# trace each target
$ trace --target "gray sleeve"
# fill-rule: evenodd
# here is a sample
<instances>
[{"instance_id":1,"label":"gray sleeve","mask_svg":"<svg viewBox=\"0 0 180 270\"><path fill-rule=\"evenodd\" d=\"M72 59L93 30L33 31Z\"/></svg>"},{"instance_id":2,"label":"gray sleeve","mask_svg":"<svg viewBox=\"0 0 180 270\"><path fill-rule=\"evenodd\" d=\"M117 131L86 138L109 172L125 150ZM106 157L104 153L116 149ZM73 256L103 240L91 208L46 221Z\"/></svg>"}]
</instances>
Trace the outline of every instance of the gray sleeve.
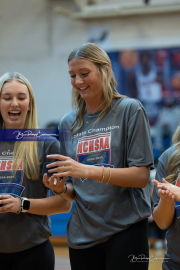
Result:
<instances>
[{"instance_id":1,"label":"gray sleeve","mask_svg":"<svg viewBox=\"0 0 180 270\"><path fill-rule=\"evenodd\" d=\"M46 141L45 144L45 156L52 154L60 154L60 144L58 140L56 139L52 140L54 141ZM48 160L46 156L46 160L48 162L50 162L50 160L49 158ZM51 161L53 162L52 158Z\"/></svg>"},{"instance_id":2,"label":"gray sleeve","mask_svg":"<svg viewBox=\"0 0 180 270\"><path fill-rule=\"evenodd\" d=\"M157 167L155 179L159 181L160 182L162 182L162 178L166 177L164 167L160 160L158 161L158 165ZM159 196L157 187L154 185L152 197L152 212L157 205L158 205L160 198L160 196Z\"/></svg>"},{"instance_id":3,"label":"gray sleeve","mask_svg":"<svg viewBox=\"0 0 180 270\"><path fill-rule=\"evenodd\" d=\"M163 153L160 157L158 161L158 165L157 166L155 179L159 181L160 182L162 182L162 179L167 177L168 176L168 172L167 167L168 161L170 157L175 149L175 147L171 147ZM160 198L157 187L154 184L152 199L152 210L158 205Z\"/></svg>"},{"instance_id":4,"label":"gray sleeve","mask_svg":"<svg viewBox=\"0 0 180 270\"><path fill-rule=\"evenodd\" d=\"M154 168L153 163L154 165L154 161L152 147L152 143L151 139L149 122L145 111L143 107L140 106L129 120L128 124L128 128L127 149L127 160L129 167L134 166L146 166L150 165L152 170Z\"/></svg>"}]
</instances>

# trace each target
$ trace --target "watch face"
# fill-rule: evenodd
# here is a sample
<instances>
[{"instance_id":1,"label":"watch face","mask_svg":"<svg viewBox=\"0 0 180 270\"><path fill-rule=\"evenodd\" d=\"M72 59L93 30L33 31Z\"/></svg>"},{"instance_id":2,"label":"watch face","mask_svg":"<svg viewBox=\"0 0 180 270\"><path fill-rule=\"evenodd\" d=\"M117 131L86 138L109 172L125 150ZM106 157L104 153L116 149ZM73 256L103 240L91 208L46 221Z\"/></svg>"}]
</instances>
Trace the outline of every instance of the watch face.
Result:
<instances>
[{"instance_id":1,"label":"watch face","mask_svg":"<svg viewBox=\"0 0 180 270\"><path fill-rule=\"evenodd\" d=\"M30 201L28 200L23 200L23 209L25 210L29 210L30 206Z\"/></svg>"}]
</instances>

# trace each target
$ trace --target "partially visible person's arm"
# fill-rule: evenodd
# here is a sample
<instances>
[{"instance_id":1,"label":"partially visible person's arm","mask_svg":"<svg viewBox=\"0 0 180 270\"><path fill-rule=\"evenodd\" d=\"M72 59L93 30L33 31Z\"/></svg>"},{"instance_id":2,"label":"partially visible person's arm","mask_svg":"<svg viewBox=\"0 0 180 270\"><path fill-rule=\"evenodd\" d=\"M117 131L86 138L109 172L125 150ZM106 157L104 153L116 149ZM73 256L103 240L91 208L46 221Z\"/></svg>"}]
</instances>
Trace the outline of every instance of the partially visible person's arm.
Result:
<instances>
[{"instance_id":1,"label":"partially visible person's arm","mask_svg":"<svg viewBox=\"0 0 180 270\"><path fill-rule=\"evenodd\" d=\"M49 215L61 213L67 213L71 210L72 204L71 202L62 198L58 195L54 195L46 198L40 199L29 199L30 201L30 209L26 212L38 215Z\"/></svg>"},{"instance_id":2,"label":"partially visible person's arm","mask_svg":"<svg viewBox=\"0 0 180 270\"><path fill-rule=\"evenodd\" d=\"M39 215L48 215L60 213L66 213L70 211L72 206L72 203L62 198L58 195L40 199L28 199L30 202L30 209L26 212L29 213ZM0 209L0 213L5 213L9 212L16 213L20 210L20 199L18 198L14 198L13 196L9 195L0 195L0 204L4 204L3 205Z\"/></svg>"},{"instance_id":3,"label":"partially visible person's arm","mask_svg":"<svg viewBox=\"0 0 180 270\"><path fill-rule=\"evenodd\" d=\"M157 206L154 208L153 212L152 216L153 215L154 220L158 226L160 228L163 230L168 228L172 223L174 218L175 209L174 208L174 196L170 191L166 190L158 189L159 197L160 195L160 200ZM153 183L158 187L159 182L156 180L152 180Z\"/></svg>"},{"instance_id":4,"label":"partially visible person's arm","mask_svg":"<svg viewBox=\"0 0 180 270\"><path fill-rule=\"evenodd\" d=\"M57 178L68 176L78 178L89 178L98 181L102 181L106 183L109 181L109 183L114 185L126 187L143 188L147 185L148 181L149 181L150 171L149 167L135 167L135 166L127 168L103 168L98 166L88 165L83 164L76 161L68 157L61 155L49 155L48 158L59 159L59 161L57 161L48 166L50 173L54 173L54 177L59 177ZM56 192L56 187L52 185L47 187L51 188L49 189L54 189ZM50 168L54 166L59 167L55 169ZM103 177L104 174L104 179Z\"/></svg>"}]
</instances>

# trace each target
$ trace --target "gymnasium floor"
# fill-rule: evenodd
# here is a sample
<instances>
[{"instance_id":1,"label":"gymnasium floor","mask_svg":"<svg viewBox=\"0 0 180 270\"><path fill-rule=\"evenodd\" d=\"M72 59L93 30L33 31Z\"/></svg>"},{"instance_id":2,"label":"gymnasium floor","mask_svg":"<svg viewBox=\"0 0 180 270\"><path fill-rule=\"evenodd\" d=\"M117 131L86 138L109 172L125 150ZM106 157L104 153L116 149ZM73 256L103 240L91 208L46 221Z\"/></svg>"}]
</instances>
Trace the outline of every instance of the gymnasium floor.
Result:
<instances>
[{"instance_id":1,"label":"gymnasium floor","mask_svg":"<svg viewBox=\"0 0 180 270\"><path fill-rule=\"evenodd\" d=\"M56 259L56 263L55 270L71 270L68 255L68 247L65 245L53 245L54 247ZM150 257L149 255L150 261L149 266L149 270L161 270L162 268L162 261L164 256L165 250L160 250L150 249ZM124 270L123 268L122 270Z\"/></svg>"}]
</instances>

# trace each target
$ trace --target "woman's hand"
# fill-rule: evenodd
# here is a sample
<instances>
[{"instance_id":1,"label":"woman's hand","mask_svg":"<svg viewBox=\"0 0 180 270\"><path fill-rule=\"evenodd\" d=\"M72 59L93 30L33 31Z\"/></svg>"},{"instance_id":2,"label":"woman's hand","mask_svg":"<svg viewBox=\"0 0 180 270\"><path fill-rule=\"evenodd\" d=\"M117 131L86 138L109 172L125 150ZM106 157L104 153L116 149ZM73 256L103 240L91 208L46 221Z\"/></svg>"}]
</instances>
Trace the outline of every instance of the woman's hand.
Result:
<instances>
[{"instance_id":1,"label":"woman's hand","mask_svg":"<svg viewBox=\"0 0 180 270\"><path fill-rule=\"evenodd\" d=\"M163 183L159 183L158 181L158 185L157 187L162 190L171 192L176 200L180 201L180 187L179 187L168 182L163 178Z\"/></svg>"},{"instance_id":2,"label":"woman's hand","mask_svg":"<svg viewBox=\"0 0 180 270\"><path fill-rule=\"evenodd\" d=\"M86 173L87 171L88 165L81 164L74 160L69 157L68 157L61 155L48 155L47 158L50 159L57 159L60 161L57 161L46 166L49 170L47 171L50 173L54 173L53 176L58 177L63 177L68 176L76 178L88 178ZM57 167L53 169L50 168L53 167Z\"/></svg>"},{"instance_id":3,"label":"woman's hand","mask_svg":"<svg viewBox=\"0 0 180 270\"><path fill-rule=\"evenodd\" d=\"M154 208L153 212L153 216L154 220L158 226L160 228L163 230L167 229L172 223L174 218L175 209L174 204L175 201L174 196L169 190L165 190L161 189L161 184L163 184L156 180L152 180L153 183L157 186L160 197L161 198L158 205Z\"/></svg>"},{"instance_id":4,"label":"woman's hand","mask_svg":"<svg viewBox=\"0 0 180 270\"><path fill-rule=\"evenodd\" d=\"M175 200L175 197L173 193L167 188L168 189L163 189L163 183L161 183L160 182L156 180L152 180L153 183L157 186L159 195L160 196L162 201L166 204L174 204ZM165 182L167 183L170 184L164 180L166 179L162 179L165 181L164 183L166 186ZM170 185L172 185L171 183Z\"/></svg>"},{"instance_id":5,"label":"woman's hand","mask_svg":"<svg viewBox=\"0 0 180 270\"><path fill-rule=\"evenodd\" d=\"M16 213L20 210L20 199L18 198L16 198L10 195L0 195L0 202L1 206L2 204L4 205L0 207L0 213L5 213L9 212Z\"/></svg>"},{"instance_id":6,"label":"woman's hand","mask_svg":"<svg viewBox=\"0 0 180 270\"><path fill-rule=\"evenodd\" d=\"M56 177L54 176L48 177L47 174L44 174L43 177L43 182L45 186L53 191L57 192L55 193L60 193L65 191L65 187L66 188L64 184L66 177L60 178L61 177Z\"/></svg>"}]
</instances>

